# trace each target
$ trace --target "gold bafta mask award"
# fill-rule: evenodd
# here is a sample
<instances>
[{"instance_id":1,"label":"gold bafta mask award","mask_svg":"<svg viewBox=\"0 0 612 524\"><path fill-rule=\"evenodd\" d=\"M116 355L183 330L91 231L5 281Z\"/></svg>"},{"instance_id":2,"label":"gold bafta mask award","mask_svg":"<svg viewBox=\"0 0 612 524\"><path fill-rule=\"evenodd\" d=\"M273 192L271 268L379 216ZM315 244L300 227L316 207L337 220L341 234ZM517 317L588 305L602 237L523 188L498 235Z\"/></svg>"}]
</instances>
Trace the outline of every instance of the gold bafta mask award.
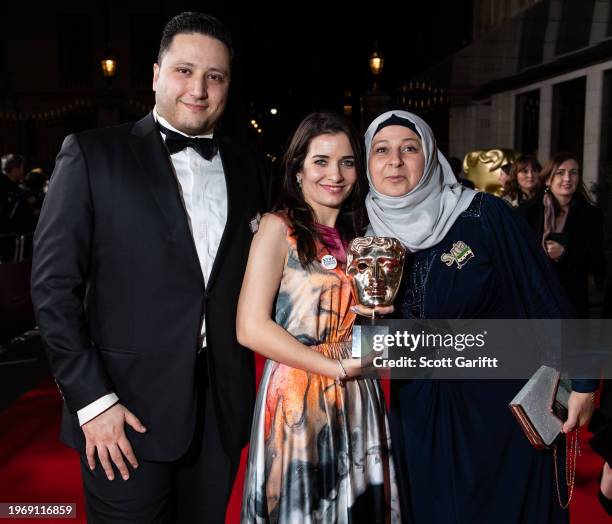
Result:
<instances>
[{"instance_id":1,"label":"gold bafta mask award","mask_svg":"<svg viewBox=\"0 0 612 524\"><path fill-rule=\"evenodd\" d=\"M466 174L468 179L474 183L477 190L484 191L500 197L503 193L503 188L501 176L506 168L517 160L517 154L513 150L501 149L492 149L490 150L479 150L468 153L464 158L463 169Z\"/></svg>"},{"instance_id":2,"label":"gold bafta mask award","mask_svg":"<svg viewBox=\"0 0 612 524\"><path fill-rule=\"evenodd\" d=\"M406 251L403 245L396 238L376 237L358 237L351 241L347 254L346 274L351 278L353 296L357 303L370 308L392 305L399 288L402 276ZM388 333L388 326L376 325L373 314L368 326L362 324L363 320L357 321L353 328L352 351L352 357L363 358L372 353L374 335L384 335Z\"/></svg>"},{"instance_id":3,"label":"gold bafta mask award","mask_svg":"<svg viewBox=\"0 0 612 524\"><path fill-rule=\"evenodd\" d=\"M406 250L398 239L384 237L358 237L351 241L347 255L346 274L351 277L354 297L356 302L371 309L377 306L388 306L392 305L400 285L403 271Z\"/></svg>"}]
</instances>

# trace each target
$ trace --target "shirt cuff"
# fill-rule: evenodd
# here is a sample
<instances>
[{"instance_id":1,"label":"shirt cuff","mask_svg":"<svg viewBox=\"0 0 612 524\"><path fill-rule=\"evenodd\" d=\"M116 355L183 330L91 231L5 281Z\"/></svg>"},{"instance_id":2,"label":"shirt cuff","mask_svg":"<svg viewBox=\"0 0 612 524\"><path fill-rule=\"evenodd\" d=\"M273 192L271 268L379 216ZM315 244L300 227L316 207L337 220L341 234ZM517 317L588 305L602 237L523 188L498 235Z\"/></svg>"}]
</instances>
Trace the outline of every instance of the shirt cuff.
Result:
<instances>
[{"instance_id":1,"label":"shirt cuff","mask_svg":"<svg viewBox=\"0 0 612 524\"><path fill-rule=\"evenodd\" d=\"M114 393L109 393L79 410L77 412L78 419L81 426L93 419L119 401L118 396Z\"/></svg>"}]
</instances>

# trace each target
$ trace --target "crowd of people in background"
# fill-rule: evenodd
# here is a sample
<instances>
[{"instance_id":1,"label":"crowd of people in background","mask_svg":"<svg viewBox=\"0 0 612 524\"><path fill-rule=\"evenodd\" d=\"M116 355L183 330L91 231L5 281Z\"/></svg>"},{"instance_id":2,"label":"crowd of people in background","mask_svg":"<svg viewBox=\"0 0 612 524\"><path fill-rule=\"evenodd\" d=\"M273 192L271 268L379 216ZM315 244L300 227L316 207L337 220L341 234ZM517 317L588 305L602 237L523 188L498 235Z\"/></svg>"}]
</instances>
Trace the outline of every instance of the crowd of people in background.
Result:
<instances>
[{"instance_id":1,"label":"crowd of people in background","mask_svg":"<svg viewBox=\"0 0 612 524\"><path fill-rule=\"evenodd\" d=\"M604 214L593 201L584 183L579 158L572 153L560 152L555 154L542 166L535 155L520 154L515 161L501 166L499 180L502 189L501 198L527 221L540 240L543 249L555 268L563 287L577 312L577 318L589 318L589 289L596 289L602 294L605 286L606 260L604 249ZM461 161L455 157L450 157L449 163L458 181L468 187L473 187L472 183L464 177Z\"/></svg>"},{"instance_id":2,"label":"crowd of people in background","mask_svg":"<svg viewBox=\"0 0 612 524\"><path fill-rule=\"evenodd\" d=\"M31 238L37 224L47 187L48 178L42 168L34 168L26 172L24 156L9 152L1 157L0 194L0 263L16 261L20 258L18 248L21 237Z\"/></svg>"}]
</instances>

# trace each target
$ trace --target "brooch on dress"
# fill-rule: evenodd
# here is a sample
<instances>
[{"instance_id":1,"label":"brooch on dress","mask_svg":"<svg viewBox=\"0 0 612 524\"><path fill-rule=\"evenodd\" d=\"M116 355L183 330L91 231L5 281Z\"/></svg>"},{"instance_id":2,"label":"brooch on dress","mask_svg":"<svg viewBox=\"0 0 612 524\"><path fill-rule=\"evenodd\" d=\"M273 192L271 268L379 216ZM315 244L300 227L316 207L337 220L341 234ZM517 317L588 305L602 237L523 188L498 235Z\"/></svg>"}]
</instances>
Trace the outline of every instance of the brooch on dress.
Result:
<instances>
[{"instance_id":1,"label":"brooch on dress","mask_svg":"<svg viewBox=\"0 0 612 524\"><path fill-rule=\"evenodd\" d=\"M454 242L449 254L444 252L441 256L441 261L450 267L456 262L457 264L457 269L461 269L469 260L475 256L470 247L463 241Z\"/></svg>"}]
</instances>

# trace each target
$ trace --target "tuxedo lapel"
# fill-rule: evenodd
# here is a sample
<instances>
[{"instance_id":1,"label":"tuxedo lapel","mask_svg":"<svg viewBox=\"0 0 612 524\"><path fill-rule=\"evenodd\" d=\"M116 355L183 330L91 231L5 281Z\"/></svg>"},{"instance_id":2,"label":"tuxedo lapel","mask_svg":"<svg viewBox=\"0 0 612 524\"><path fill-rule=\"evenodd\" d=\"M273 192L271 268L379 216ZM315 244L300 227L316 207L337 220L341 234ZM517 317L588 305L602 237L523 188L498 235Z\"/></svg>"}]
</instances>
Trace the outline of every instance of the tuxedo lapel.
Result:
<instances>
[{"instance_id":1,"label":"tuxedo lapel","mask_svg":"<svg viewBox=\"0 0 612 524\"><path fill-rule=\"evenodd\" d=\"M138 161L142 167L143 178L141 186L150 192L168 228L171 240L184 252L190 267L200 282L204 287L204 281L187 214L180 196L178 184L169 156L151 113L134 124L130 138L130 145Z\"/></svg>"},{"instance_id":2,"label":"tuxedo lapel","mask_svg":"<svg viewBox=\"0 0 612 524\"><path fill-rule=\"evenodd\" d=\"M238 156L233 151L232 146L228 139L221 138L219 141L219 152L222 161L227 191L227 218L226 223L206 287L206 291L209 292L214 284L220 270L223 264L227 250L232 238L239 227L245 215L245 208L244 189L240 187L240 176L244 170L240 165Z\"/></svg>"}]
</instances>

